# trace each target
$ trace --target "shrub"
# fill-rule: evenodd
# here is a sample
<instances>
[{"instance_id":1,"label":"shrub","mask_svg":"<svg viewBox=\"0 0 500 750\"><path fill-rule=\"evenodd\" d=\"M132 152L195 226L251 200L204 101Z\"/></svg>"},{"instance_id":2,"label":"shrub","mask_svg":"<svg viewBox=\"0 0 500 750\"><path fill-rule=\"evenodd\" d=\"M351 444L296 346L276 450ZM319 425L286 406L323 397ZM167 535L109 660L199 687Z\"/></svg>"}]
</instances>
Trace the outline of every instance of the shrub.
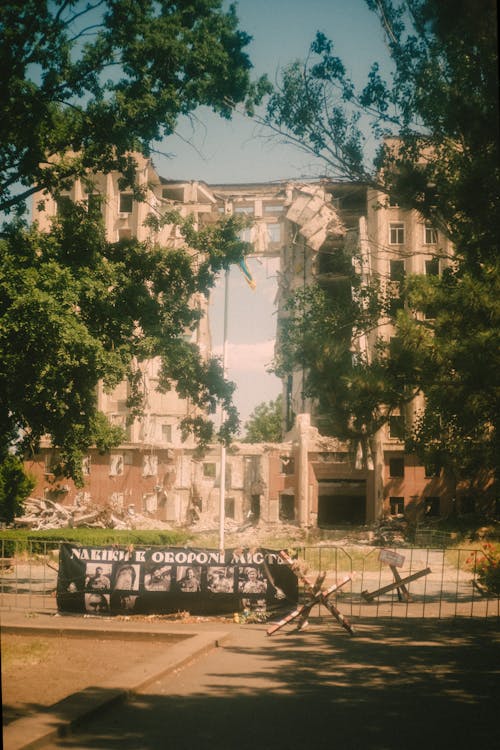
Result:
<instances>
[{"instance_id":1,"label":"shrub","mask_svg":"<svg viewBox=\"0 0 500 750\"><path fill-rule=\"evenodd\" d=\"M482 550L467 560L468 565L474 572L478 582L490 593L496 594L500 594L500 546L487 542L482 545Z\"/></svg>"},{"instance_id":2,"label":"shrub","mask_svg":"<svg viewBox=\"0 0 500 750\"><path fill-rule=\"evenodd\" d=\"M11 523L16 515L22 514L25 500L28 497L35 485L35 479L31 475L26 473L20 459L13 455L7 455L0 464L0 520L7 523Z\"/></svg>"},{"instance_id":3,"label":"shrub","mask_svg":"<svg viewBox=\"0 0 500 750\"><path fill-rule=\"evenodd\" d=\"M17 530L5 530L0 533L0 543L3 557L10 557L23 554L45 554L52 550L58 549L61 543L66 542L87 546L125 545L146 546L184 546L189 536L184 531L158 530L117 530L97 528L88 528L74 529L64 528L35 531L25 529Z\"/></svg>"}]
</instances>

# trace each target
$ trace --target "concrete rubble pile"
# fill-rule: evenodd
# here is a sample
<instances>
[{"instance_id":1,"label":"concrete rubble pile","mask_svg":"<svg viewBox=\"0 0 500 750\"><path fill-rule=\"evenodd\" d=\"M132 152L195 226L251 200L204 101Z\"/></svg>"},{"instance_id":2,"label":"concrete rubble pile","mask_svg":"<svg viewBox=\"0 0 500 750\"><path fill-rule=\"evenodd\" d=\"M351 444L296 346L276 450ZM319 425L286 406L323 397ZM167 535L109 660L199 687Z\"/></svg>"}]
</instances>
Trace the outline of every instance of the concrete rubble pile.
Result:
<instances>
[{"instance_id":1,"label":"concrete rubble pile","mask_svg":"<svg viewBox=\"0 0 500 750\"><path fill-rule=\"evenodd\" d=\"M143 515L132 509L124 510L115 506L103 506L94 504L90 501L71 506L65 506L47 498L31 497L24 503L24 514L14 519L14 527L38 530L65 528L96 528L132 530L136 529L169 530L176 527L160 520ZM354 541L359 545L382 546L406 546L408 534L408 524L402 519L386 519L368 527L348 528L312 533L314 539L309 539L316 545L348 545ZM262 519L238 523L226 517L224 527L229 543L252 547L259 544L263 537L272 537L275 533L280 539L287 538L289 542L304 543L307 533L297 525L282 522L278 524L266 523ZM219 530L218 519L214 513L199 513L187 528L194 534L217 534Z\"/></svg>"},{"instance_id":2,"label":"concrete rubble pile","mask_svg":"<svg viewBox=\"0 0 500 750\"><path fill-rule=\"evenodd\" d=\"M24 514L14 519L14 525L19 528L23 527L35 530L39 530L59 528L102 528L131 530L136 529L146 529L171 528L168 524L147 517L137 513L132 514L128 512L95 505L88 503L83 505L65 506L46 498L39 498L31 497L24 503Z\"/></svg>"},{"instance_id":3,"label":"concrete rubble pile","mask_svg":"<svg viewBox=\"0 0 500 750\"><path fill-rule=\"evenodd\" d=\"M242 524L226 517L224 527L227 540L230 545L249 547L258 546L263 538L270 538L275 534L281 539L285 537L290 541L304 541L304 530L295 524L279 523L268 523L262 520L254 521L248 521ZM213 513L199 514L198 519L189 526L189 531L195 534L206 533L215 535L219 533L219 522Z\"/></svg>"}]
</instances>

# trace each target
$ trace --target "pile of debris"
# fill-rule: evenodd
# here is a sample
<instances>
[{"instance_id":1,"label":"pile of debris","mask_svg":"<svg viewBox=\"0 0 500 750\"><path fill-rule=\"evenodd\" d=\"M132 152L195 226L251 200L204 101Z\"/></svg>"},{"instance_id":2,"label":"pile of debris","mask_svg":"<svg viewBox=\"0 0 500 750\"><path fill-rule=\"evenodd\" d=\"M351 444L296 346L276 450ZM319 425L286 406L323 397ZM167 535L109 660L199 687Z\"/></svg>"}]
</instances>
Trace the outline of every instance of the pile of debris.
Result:
<instances>
[{"instance_id":1,"label":"pile of debris","mask_svg":"<svg viewBox=\"0 0 500 750\"><path fill-rule=\"evenodd\" d=\"M374 525L373 536L371 543L375 546L403 547L408 545L409 525L407 520L401 517L387 518Z\"/></svg>"},{"instance_id":2,"label":"pile of debris","mask_svg":"<svg viewBox=\"0 0 500 750\"><path fill-rule=\"evenodd\" d=\"M65 506L46 498L39 498L31 497L25 501L23 515L14 519L14 526L18 528L24 527L33 530L40 530L60 528L100 528L132 530L137 529L171 529L169 525L157 520L139 514L108 507L99 506L89 503L73 506Z\"/></svg>"}]
</instances>

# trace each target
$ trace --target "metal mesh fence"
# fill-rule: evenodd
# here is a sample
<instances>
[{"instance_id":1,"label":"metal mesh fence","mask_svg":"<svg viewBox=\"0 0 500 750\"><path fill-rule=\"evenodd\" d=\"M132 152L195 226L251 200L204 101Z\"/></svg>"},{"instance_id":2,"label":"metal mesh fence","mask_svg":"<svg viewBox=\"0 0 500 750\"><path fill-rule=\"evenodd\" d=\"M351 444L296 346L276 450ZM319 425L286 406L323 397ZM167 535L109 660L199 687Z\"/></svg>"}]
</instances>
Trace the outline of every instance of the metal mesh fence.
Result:
<instances>
[{"instance_id":1,"label":"metal mesh fence","mask_svg":"<svg viewBox=\"0 0 500 750\"><path fill-rule=\"evenodd\" d=\"M378 617L405 618L500 617L500 597L487 592L478 580L477 561L481 552L477 550L441 547L394 548L385 552L396 556L397 565L391 565L385 560L380 548L356 546L351 547L333 545L294 548L306 577L312 584L320 573L325 572L324 588L349 577L350 580L332 595L332 601L344 615L358 619ZM60 541L29 540L21 544L9 539L0 539L0 608L57 612L56 591ZM324 605L316 604L312 614L328 615ZM306 594L303 584L300 589L303 598Z\"/></svg>"},{"instance_id":2,"label":"metal mesh fence","mask_svg":"<svg viewBox=\"0 0 500 750\"><path fill-rule=\"evenodd\" d=\"M344 614L359 618L368 617L402 617L437 618L467 616L472 617L500 616L500 597L489 593L478 583L476 562L481 551L471 549L418 547L391 550L399 559L400 566L392 566L381 559L381 548L306 547L299 549L299 556L304 560L308 570L307 576L312 582L321 570L327 572L325 584L338 580L347 574L351 576L351 581L338 592L337 605Z\"/></svg>"},{"instance_id":3,"label":"metal mesh fence","mask_svg":"<svg viewBox=\"0 0 500 750\"><path fill-rule=\"evenodd\" d=\"M39 541L17 542L13 540L1 539L0 544L0 608L7 608L35 610L56 610L56 590L60 541Z\"/></svg>"}]
</instances>

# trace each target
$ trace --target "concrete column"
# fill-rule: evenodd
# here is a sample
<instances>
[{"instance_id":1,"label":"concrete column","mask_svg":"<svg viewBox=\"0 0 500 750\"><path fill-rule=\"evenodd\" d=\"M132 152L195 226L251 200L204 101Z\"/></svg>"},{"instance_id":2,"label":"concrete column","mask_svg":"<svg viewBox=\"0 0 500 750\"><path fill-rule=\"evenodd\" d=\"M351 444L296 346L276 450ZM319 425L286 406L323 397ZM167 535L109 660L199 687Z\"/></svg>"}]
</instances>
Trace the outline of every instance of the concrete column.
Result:
<instances>
[{"instance_id":1,"label":"concrete column","mask_svg":"<svg viewBox=\"0 0 500 750\"><path fill-rule=\"evenodd\" d=\"M259 459L259 471L263 486L261 496L262 506L265 510L265 514L263 519L267 522L274 522L278 520L277 505L276 501L272 502L270 494L271 489L270 482L270 469L269 465L270 457L270 452L263 452Z\"/></svg>"},{"instance_id":2,"label":"concrete column","mask_svg":"<svg viewBox=\"0 0 500 750\"><path fill-rule=\"evenodd\" d=\"M298 518L300 526L308 526L310 522L309 513L309 463L308 459L310 418L310 415L304 413L297 416L296 421L299 451L298 452L298 468L297 466L298 479L297 483L298 489Z\"/></svg>"}]
</instances>

